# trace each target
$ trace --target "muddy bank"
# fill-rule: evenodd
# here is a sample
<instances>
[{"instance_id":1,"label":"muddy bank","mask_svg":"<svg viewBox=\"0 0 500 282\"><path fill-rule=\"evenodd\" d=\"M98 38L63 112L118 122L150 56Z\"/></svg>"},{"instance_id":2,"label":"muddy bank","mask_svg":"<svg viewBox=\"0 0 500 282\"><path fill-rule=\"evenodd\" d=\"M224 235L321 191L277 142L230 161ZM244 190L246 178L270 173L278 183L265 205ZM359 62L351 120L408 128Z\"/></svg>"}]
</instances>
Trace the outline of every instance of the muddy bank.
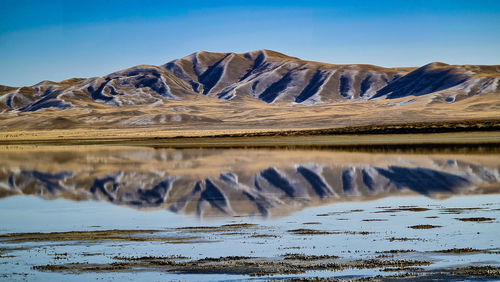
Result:
<instances>
[{"instance_id":1,"label":"muddy bank","mask_svg":"<svg viewBox=\"0 0 500 282\"><path fill-rule=\"evenodd\" d=\"M40 271L45 271L69 273L102 272L120 272L124 271L129 272L146 270L151 271L163 271L186 274L236 274L254 276L259 276L285 274L298 274L316 270L331 271L338 271L346 269L372 269L395 268L404 268L418 266L427 266L432 264L432 261L400 259L378 259L356 260L342 260L337 256L327 255L315 256L300 254L286 254L277 258L266 258L239 256L212 258L206 258L195 260L185 260L184 257L179 258L175 257L125 257L117 258L119 261L107 264L76 263L60 264L53 264L34 266L33 268Z\"/></svg>"},{"instance_id":2,"label":"muddy bank","mask_svg":"<svg viewBox=\"0 0 500 282\"><path fill-rule=\"evenodd\" d=\"M300 254L286 254L277 258L266 258L239 256L212 258L193 260L181 256L159 257L114 257L118 261L107 264L76 263L60 264L51 264L34 266L33 269L40 271L78 274L92 272L126 272L149 271L165 271L170 273L189 274L234 274L260 277L264 276L301 274L310 271L330 271L335 272L347 269L378 269L383 272L393 272L398 273L393 275L380 275L372 277L349 277L352 279L361 281L398 280L425 281L429 279L447 280L452 279L500 279L500 267L488 266L472 266L425 270L422 266L432 265L432 261L419 260L397 259L344 260L337 256L327 255L315 256ZM292 278L284 280L297 281L332 281L338 279L314 277L307 278Z\"/></svg>"},{"instance_id":3,"label":"muddy bank","mask_svg":"<svg viewBox=\"0 0 500 282\"><path fill-rule=\"evenodd\" d=\"M24 233L10 233L0 235L0 242L4 243L39 242L73 241L91 241L95 242L112 241L125 241L134 242L159 241L167 243L192 243L201 242L200 237L194 236L170 236L166 237L162 236L150 236L160 232L165 232L165 230L100 230L98 231L80 231L58 232L40 233L42 232Z\"/></svg>"}]
</instances>

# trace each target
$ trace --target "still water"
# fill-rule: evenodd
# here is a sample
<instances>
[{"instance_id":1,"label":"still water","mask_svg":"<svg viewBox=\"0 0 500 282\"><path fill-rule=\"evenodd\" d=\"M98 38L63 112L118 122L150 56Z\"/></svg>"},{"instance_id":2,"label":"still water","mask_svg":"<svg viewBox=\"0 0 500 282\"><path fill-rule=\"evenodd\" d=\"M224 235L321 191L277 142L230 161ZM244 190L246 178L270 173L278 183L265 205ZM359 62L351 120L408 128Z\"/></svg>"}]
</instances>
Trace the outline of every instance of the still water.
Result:
<instances>
[{"instance_id":1,"label":"still water","mask_svg":"<svg viewBox=\"0 0 500 282\"><path fill-rule=\"evenodd\" d=\"M143 279L217 280L250 279L245 273L183 274L142 267L120 271L42 271L33 266L79 263L110 264L119 257L164 256L181 256L197 259L209 257L243 256L280 259L286 254L335 255L344 260L371 259L390 253L393 259L397 258L429 261L425 269L442 268L466 265L500 265L499 253L500 155L497 151L390 152L367 152L320 150L248 149L179 149L115 146L2 146L0 150L0 237L0 280L34 280ZM116 230L156 230L145 240L142 236L127 239L51 238L44 240L22 237L11 233ZM306 271L294 274L267 274L254 279L329 276L342 277L383 275L381 268L363 269L354 267L335 271ZM444 251L458 248L468 250L457 253Z\"/></svg>"}]
</instances>

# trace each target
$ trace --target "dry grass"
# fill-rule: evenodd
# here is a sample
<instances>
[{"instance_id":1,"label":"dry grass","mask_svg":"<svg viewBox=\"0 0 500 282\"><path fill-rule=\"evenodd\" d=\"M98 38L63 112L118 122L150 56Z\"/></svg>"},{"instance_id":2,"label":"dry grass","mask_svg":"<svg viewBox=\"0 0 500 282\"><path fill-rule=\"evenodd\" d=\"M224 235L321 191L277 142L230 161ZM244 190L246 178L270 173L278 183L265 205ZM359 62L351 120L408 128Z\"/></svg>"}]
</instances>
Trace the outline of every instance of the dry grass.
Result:
<instances>
[{"instance_id":1,"label":"dry grass","mask_svg":"<svg viewBox=\"0 0 500 282\"><path fill-rule=\"evenodd\" d=\"M354 133L370 133L374 130L380 133L388 133L384 130L414 133L415 129L425 132L425 127L429 125L430 131L445 127L447 131L467 130L473 122L480 128L478 121L493 120L497 127L500 119L500 103L496 94L484 95L483 94L450 104L432 103L431 98L423 96L411 103L397 106L398 103L409 99L400 99L377 101L345 102L333 104L321 104L312 106L294 105L283 103L267 104L250 97L228 102L198 95L182 101L169 101L163 105L115 107L92 102L79 104L75 109L60 110L48 109L30 113L4 113L0 115L0 141L28 140L95 139L110 139L117 138L134 139L159 137L233 135L254 135L269 132L273 135L304 130L323 134L325 129L331 133L345 132L350 130Z\"/></svg>"}]
</instances>

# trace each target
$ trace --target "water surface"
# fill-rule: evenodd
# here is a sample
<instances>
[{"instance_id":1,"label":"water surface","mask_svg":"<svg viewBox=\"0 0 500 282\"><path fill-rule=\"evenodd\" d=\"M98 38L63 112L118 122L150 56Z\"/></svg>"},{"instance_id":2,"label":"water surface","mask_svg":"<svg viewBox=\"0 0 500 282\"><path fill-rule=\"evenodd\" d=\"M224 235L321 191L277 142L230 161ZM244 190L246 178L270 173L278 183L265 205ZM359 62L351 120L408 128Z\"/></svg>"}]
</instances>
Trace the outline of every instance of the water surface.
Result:
<instances>
[{"instance_id":1,"label":"water surface","mask_svg":"<svg viewBox=\"0 0 500 282\"><path fill-rule=\"evenodd\" d=\"M281 260L285 254L334 255L343 261L381 258L423 260L431 262L425 269L472 265L499 265L498 216L500 205L500 153L452 151L426 153L333 151L329 150L163 149L117 146L0 146L0 236L0 278L8 280L25 279L65 279L86 280L92 278L168 279L197 280L208 277L215 279L248 279L245 274L211 274L176 274L156 269L128 270L132 275L109 272L62 273L36 270L32 266L78 262L111 263L119 256L165 256L180 255L195 259L210 257L246 256ZM103 240L62 239L42 241L4 235L14 233L31 232L94 231L113 230L156 230L150 234L129 235L161 239L133 240L129 239ZM353 268L340 271L312 271L290 275L265 275L262 279L301 276L334 276L339 277L387 274L378 268L365 270ZM466 253L442 252L452 249L470 250ZM421 229L414 226L430 226L435 228Z\"/></svg>"}]
</instances>

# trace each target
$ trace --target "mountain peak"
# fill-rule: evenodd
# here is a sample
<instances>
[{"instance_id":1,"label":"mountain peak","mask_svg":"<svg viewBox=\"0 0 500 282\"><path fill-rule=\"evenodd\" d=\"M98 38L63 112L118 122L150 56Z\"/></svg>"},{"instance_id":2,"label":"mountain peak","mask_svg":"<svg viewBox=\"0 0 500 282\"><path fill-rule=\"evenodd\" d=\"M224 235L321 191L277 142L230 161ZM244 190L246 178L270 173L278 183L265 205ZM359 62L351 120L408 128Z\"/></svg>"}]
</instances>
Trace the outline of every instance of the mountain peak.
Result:
<instances>
[{"instance_id":1,"label":"mountain peak","mask_svg":"<svg viewBox=\"0 0 500 282\"><path fill-rule=\"evenodd\" d=\"M220 58L233 55L233 56L237 56L244 57L249 59L258 57L260 55L267 57L282 59L287 59L300 60L299 58L287 55L273 50L267 49L259 49L243 53L227 52L200 51L194 52L182 58L182 59L203 58Z\"/></svg>"},{"instance_id":2,"label":"mountain peak","mask_svg":"<svg viewBox=\"0 0 500 282\"><path fill-rule=\"evenodd\" d=\"M258 53L256 54L261 54L261 53L269 57L273 57L285 59L291 59L300 60L299 58L290 56L273 50L265 49L258 49L260 50L249 51L251 52L244 53L241 55L249 54L253 54Z\"/></svg>"},{"instance_id":3,"label":"mountain peak","mask_svg":"<svg viewBox=\"0 0 500 282\"><path fill-rule=\"evenodd\" d=\"M422 68L434 68L447 67L451 65L441 62L432 62L430 63L429 63L423 66Z\"/></svg>"}]
</instances>

